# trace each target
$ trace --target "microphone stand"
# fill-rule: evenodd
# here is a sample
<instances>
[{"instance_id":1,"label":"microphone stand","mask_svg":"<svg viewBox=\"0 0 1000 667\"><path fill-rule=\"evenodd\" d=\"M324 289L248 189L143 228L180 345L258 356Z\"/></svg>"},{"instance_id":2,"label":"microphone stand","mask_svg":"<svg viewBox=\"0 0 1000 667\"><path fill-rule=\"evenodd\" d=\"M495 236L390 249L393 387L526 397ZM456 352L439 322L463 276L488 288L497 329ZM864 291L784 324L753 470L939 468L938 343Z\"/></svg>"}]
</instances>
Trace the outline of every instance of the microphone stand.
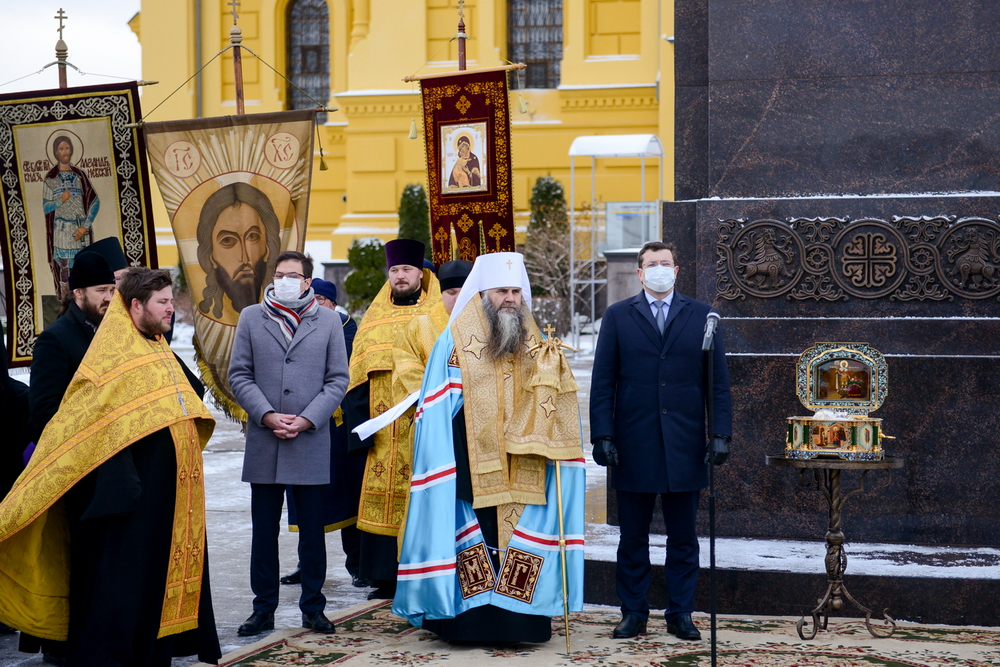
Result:
<instances>
[{"instance_id":1,"label":"microphone stand","mask_svg":"<svg viewBox=\"0 0 1000 667\"><path fill-rule=\"evenodd\" d=\"M706 364L708 377L707 406L707 417L709 428L708 448L709 456L709 495L708 499L709 521L710 551L710 607L711 641L711 667L717 667L716 587L715 533L716 519L715 472L713 440L714 420L714 334L707 350L707 360Z\"/></svg>"}]
</instances>

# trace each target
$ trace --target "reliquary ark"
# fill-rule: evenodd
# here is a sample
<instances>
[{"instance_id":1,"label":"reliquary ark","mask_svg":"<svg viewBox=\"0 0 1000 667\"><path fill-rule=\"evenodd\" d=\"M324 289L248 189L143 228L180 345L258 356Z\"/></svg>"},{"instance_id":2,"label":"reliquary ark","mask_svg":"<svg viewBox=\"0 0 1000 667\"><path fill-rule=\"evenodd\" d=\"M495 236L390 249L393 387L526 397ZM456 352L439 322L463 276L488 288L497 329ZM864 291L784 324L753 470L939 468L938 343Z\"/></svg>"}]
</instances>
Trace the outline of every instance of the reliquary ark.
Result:
<instances>
[{"instance_id":1,"label":"reliquary ark","mask_svg":"<svg viewBox=\"0 0 1000 667\"><path fill-rule=\"evenodd\" d=\"M882 433L881 419L868 416L883 403L888 390L888 372L884 356L866 343L818 343L801 354L796 367L796 388L799 400L805 408L816 411L811 417L787 417L788 426L785 454L787 458L810 459L817 457L834 457L857 461L881 461L884 457L882 438L892 438Z\"/></svg>"}]
</instances>

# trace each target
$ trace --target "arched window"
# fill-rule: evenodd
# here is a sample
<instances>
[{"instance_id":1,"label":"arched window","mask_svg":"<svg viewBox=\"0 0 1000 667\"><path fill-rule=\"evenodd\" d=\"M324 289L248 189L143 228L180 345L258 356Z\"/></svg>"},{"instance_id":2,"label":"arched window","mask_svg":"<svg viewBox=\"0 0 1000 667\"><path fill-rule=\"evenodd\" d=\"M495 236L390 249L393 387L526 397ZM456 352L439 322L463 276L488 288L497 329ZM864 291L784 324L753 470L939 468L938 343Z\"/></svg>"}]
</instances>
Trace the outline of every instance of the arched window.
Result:
<instances>
[{"instance_id":1,"label":"arched window","mask_svg":"<svg viewBox=\"0 0 1000 667\"><path fill-rule=\"evenodd\" d=\"M510 0L508 6L508 59L514 62L523 62L528 65L526 70L511 77L512 88L555 88L559 86L562 51L563 17L563 0Z\"/></svg>"},{"instance_id":2,"label":"arched window","mask_svg":"<svg viewBox=\"0 0 1000 667\"><path fill-rule=\"evenodd\" d=\"M288 109L316 108L318 102L323 106L329 102L330 84L329 9L325 0L291 0L287 10L287 47L288 77L296 85L288 85ZM325 122L327 114L318 114L318 122Z\"/></svg>"}]
</instances>

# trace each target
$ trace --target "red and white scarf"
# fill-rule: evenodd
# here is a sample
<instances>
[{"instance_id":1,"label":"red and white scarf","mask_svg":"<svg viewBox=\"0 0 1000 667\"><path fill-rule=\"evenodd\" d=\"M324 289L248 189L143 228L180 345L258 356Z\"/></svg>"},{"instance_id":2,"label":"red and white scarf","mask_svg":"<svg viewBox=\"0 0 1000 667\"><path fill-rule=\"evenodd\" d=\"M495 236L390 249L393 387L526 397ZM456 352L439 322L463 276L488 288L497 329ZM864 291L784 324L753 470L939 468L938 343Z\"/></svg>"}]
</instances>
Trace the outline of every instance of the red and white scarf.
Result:
<instances>
[{"instance_id":1,"label":"red and white scarf","mask_svg":"<svg viewBox=\"0 0 1000 667\"><path fill-rule=\"evenodd\" d=\"M273 284L266 288L261 306L266 314L278 324L286 340L290 342L294 336L297 329L302 320L315 315L319 307L311 287L299 299L291 300L279 300L275 297Z\"/></svg>"}]
</instances>

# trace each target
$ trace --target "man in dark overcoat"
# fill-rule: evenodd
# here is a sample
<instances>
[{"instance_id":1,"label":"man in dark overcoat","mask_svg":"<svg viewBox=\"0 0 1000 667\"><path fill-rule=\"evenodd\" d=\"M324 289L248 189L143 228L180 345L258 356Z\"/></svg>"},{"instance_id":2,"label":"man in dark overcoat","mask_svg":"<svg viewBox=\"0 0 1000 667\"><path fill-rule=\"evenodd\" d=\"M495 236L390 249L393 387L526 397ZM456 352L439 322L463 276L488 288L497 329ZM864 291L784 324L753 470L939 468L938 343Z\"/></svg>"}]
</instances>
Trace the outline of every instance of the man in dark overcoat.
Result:
<instances>
[{"instance_id":1,"label":"man in dark overcoat","mask_svg":"<svg viewBox=\"0 0 1000 667\"><path fill-rule=\"evenodd\" d=\"M78 253L69 274L69 295L66 310L36 338L32 356L31 381L28 393L29 408L26 435L30 443L38 442L45 427L56 413L70 383L89 347L114 295L117 282L128 266L117 238L109 237L89 246ZM41 648L45 660L51 664L63 664L64 648L60 642L38 640L23 632L20 639L20 650L31 653L37 652Z\"/></svg>"},{"instance_id":2,"label":"man in dark overcoat","mask_svg":"<svg viewBox=\"0 0 1000 667\"><path fill-rule=\"evenodd\" d=\"M297 251L285 251L277 257L273 283L266 288L260 305L243 308L237 327L229 372L230 385L239 404L247 412L246 443L242 480L251 484L252 543L250 568L251 587L255 595L252 615L237 629L240 636L252 636L274 627L274 614L279 598L278 541L285 486L291 486L298 513L299 539L298 544L302 589L299 602L303 627L331 634L335 629L324 614L326 599L321 591L327 574L323 513L325 487L330 481L330 418L345 396L348 378L348 360L340 317L333 311L320 307L311 288L312 260Z\"/></svg>"},{"instance_id":3,"label":"man in dark overcoat","mask_svg":"<svg viewBox=\"0 0 1000 667\"><path fill-rule=\"evenodd\" d=\"M616 638L629 638L645 632L650 607L646 600L651 574L648 533L657 494L661 499L667 538L665 571L670 603L665 612L669 632L682 639L699 640L701 635L691 620L699 568L699 548L695 524L700 491L708 485L707 460L719 465L726 459L731 431L731 406L729 377L721 334L715 337L713 378L707 378L707 365L702 346L709 306L674 291L674 281L678 272L672 244L653 242L645 244L638 255L638 274L644 290L637 295L614 304L605 311L596 348L590 400L590 428L595 462L611 467L610 484L617 496L621 536L617 555L616 582L623 618L613 633ZM706 404L709 390L714 394L714 422L706 429Z\"/></svg>"},{"instance_id":4,"label":"man in dark overcoat","mask_svg":"<svg viewBox=\"0 0 1000 667\"><path fill-rule=\"evenodd\" d=\"M56 412L70 382L80 364L111 301L116 285L116 274L125 272L124 256L116 239L101 240L101 247L91 246L79 253L69 274L70 300L65 312L39 335L34 346L32 362L32 376L29 395L30 409L28 435L31 442L37 442L45 426ZM120 267L110 247L113 241L122 262Z\"/></svg>"}]
</instances>

